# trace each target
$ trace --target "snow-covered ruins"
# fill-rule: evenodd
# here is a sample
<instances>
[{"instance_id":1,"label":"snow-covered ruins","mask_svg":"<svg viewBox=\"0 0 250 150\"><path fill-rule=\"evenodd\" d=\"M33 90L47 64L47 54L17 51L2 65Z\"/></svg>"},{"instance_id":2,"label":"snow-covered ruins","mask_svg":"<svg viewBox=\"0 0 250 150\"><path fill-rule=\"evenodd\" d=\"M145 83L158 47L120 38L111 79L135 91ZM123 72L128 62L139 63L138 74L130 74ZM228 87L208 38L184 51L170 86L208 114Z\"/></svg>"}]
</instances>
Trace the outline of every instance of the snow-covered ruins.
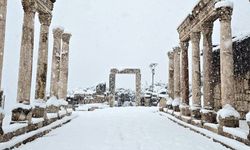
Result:
<instances>
[{"instance_id":1,"label":"snow-covered ruins","mask_svg":"<svg viewBox=\"0 0 250 150\"><path fill-rule=\"evenodd\" d=\"M250 150L250 26L242 34L233 34L234 25L232 21L234 13L239 13L235 9L234 5L241 2L234 0L198 0L190 12L175 28L178 36L177 43L165 52L168 64L160 64L167 68L167 80L155 82L156 69L157 63L150 63L151 77L145 81L145 68L133 62L133 56L137 59L142 55L130 54L119 54L118 58L113 57L118 54L101 56L101 52L94 50L95 55L93 59L101 62L86 62L88 68L83 68L80 60L84 60L85 56L78 56L77 60L70 59L71 53L74 49L73 45L77 43L81 45L88 44L80 39L72 40L75 34L67 32L70 24L66 24L65 27L57 26L52 28L55 6L63 2L54 0L19 0L20 5L23 11L22 30L20 38L20 50L18 71L16 75L18 79L16 100L8 97L12 89L1 89L0 94L0 149L20 149L24 150L61 149L69 150L75 149L98 150L160 150L167 149L180 150L185 149L192 150L221 149ZM8 35L8 0L0 0L0 88L4 83L4 67L9 67L5 62L6 45L11 41L11 46L19 43L12 40ZM102 74L96 72L93 64L105 67L107 82L100 82L94 86L86 88L87 86L76 78L72 77L80 88L71 89L69 77L73 74L81 74L81 78L85 78L85 74L91 74L91 80ZM118 75L125 75L132 76L134 90L123 87L117 87ZM107 40L113 35L100 35L90 36L88 32L83 32L96 42L95 48L101 48L103 43L97 40L97 36L103 36L107 46L112 47L115 42ZM118 64L112 63L113 67L104 63L109 60L114 61L127 56L128 65L123 69L117 69ZM95 28L97 34L106 29L110 33L116 30L106 25L105 29ZM73 72L71 61L77 61L77 71ZM72 16L74 24L79 24L80 17ZM123 13L122 17L123 21L129 18L130 14ZM39 39L36 38L37 24L40 26ZM65 15L70 14L64 6L65 11L60 19L64 19ZM82 21L99 24L91 19ZM132 41L140 46L146 43ZM214 38L218 38L220 43L214 43ZM37 57L34 57L36 47L38 51ZM157 36L152 34L151 41ZM159 7L160 1L157 6L152 4L152 7ZM83 4L93 4L89 1ZM87 15L94 15L90 11ZM78 47L77 51L84 51ZM119 35L122 29L118 29ZM143 15L150 15L144 12ZM250 7L250 2L246 2ZM86 27L91 27L87 23ZM218 30L216 24L220 26ZM146 38L142 36L140 40ZM146 57L143 61L148 61ZM152 85L147 83L152 81ZM130 61L135 67L131 66ZM76 8L80 13L80 9ZM108 13L104 15L112 15Z\"/></svg>"}]
</instances>

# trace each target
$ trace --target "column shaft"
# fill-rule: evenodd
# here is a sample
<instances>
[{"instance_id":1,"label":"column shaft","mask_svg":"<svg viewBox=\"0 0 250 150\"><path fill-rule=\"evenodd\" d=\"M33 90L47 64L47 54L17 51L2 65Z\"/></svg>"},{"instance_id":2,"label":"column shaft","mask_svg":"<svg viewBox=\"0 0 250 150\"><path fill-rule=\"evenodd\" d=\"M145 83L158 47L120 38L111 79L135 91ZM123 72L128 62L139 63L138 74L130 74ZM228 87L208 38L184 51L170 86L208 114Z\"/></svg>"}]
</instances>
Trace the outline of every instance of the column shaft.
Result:
<instances>
[{"instance_id":1,"label":"column shaft","mask_svg":"<svg viewBox=\"0 0 250 150\"><path fill-rule=\"evenodd\" d=\"M59 85L59 92L58 90L59 95L59 99L65 99L65 101L67 96L68 82L68 76L69 56L69 43L71 36L71 34L67 33L63 33L62 36L63 45L62 46L62 51L60 64L60 68Z\"/></svg>"},{"instance_id":2,"label":"column shaft","mask_svg":"<svg viewBox=\"0 0 250 150\"><path fill-rule=\"evenodd\" d=\"M23 27L22 36L21 47L20 56L19 69L18 82L17 101L20 103L30 104L31 83L32 79L32 71L33 57L34 37L34 21L36 9L36 3L33 1L27 1L23 0L22 2L24 11Z\"/></svg>"},{"instance_id":3,"label":"column shaft","mask_svg":"<svg viewBox=\"0 0 250 150\"><path fill-rule=\"evenodd\" d=\"M213 24L211 23L205 23L202 28L203 40L203 71L204 81L203 85L204 101L204 108L212 110L214 107L213 93L212 84L212 74L213 76L212 69L212 40Z\"/></svg>"},{"instance_id":4,"label":"column shaft","mask_svg":"<svg viewBox=\"0 0 250 150\"><path fill-rule=\"evenodd\" d=\"M175 49L174 52L174 99L180 99L180 49L179 47Z\"/></svg>"},{"instance_id":5,"label":"column shaft","mask_svg":"<svg viewBox=\"0 0 250 150\"><path fill-rule=\"evenodd\" d=\"M64 30L60 28L55 28L53 31L54 40L53 47L52 62L51 75L50 92L50 97L52 97L54 96L58 98L58 85L59 81L60 67L61 47L62 39L62 35Z\"/></svg>"},{"instance_id":6,"label":"column shaft","mask_svg":"<svg viewBox=\"0 0 250 150\"><path fill-rule=\"evenodd\" d=\"M192 50L192 106L200 108L201 106L201 80L200 63L200 36L201 38L200 32L196 32L191 34Z\"/></svg>"},{"instance_id":7,"label":"column shaft","mask_svg":"<svg viewBox=\"0 0 250 150\"><path fill-rule=\"evenodd\" d=\"M1 0L0 3L0 89L1 87L2 80L2 76L3 60L4 52L5 38L6 22L7 5L7 0Z\"/></svg>"},{"instance_id":8,"label":"column shaft","mask_svg":"<svg viewBox=\"0 0 250 150\"><path fill-rule=\"evenodd\" d=\"M190 105L189 104L189 79L188 62L188 45L189 45L187 41L180 43L181 47L181 94L182 104Z\"/></svg>"},{"instance_id":9,"label":"column shaft","mask_svg":"<svg viewBox=\"0 0 250 150\"><path fill-rule=\"evenodd\" d=\"M231 20L232 10L231 8L230 8L221 8L220 15L221 13L220 22L221 25L220 30L220 52L221 80L221 91L222 105L224 106L227 104L231 104L229 105L234 106L234 63L233 59L232 42Z\"/></svg>"},{"instance_id":10,"label":"column shaft","mask_svg":"<svg viewBox=\"0 0 250 150\"><path fill-rule=\"evenodd\" d=\"M168 89L168 93L170 97L170 98L174 99L174 54L173 52L169 52L168 54L169 60L169 74Z\"/></svg>"},{"instance_id":11,"label":"column shaft","mask_svg":"<svg viewBox=\"0 0 250 150\"><path fill-rule=\"evenodd\" d=\"M35 99L46 99L46 87L47 75L48 57L48 48L49 28L51 21L51 15L49 14L39 13L39 19L41 24L40 31L40 37L38 57L37 68L36 88L35 95Z\"/></svg>"},{"instance_id":12,"label":"column shaft","mask_svg":"<svg viewBox=\"0 0 250 150\"><path fill-rule=\"evenodd\" d=\"M136 73L136 100L138 107L140 105L141 97L141 74L140 73Z\"/></svg>"},{"instance_id":13,"label":"column shaft","mask_svg":"<svg viewBox=\"0 0 250 150\"><path fill-rule=\"evenodd\" d=\"M116 75L115 74L111 73L109 77L109 88L110 94L114 95L115 93L115 89Z\"/></svg>"}]
</instances>

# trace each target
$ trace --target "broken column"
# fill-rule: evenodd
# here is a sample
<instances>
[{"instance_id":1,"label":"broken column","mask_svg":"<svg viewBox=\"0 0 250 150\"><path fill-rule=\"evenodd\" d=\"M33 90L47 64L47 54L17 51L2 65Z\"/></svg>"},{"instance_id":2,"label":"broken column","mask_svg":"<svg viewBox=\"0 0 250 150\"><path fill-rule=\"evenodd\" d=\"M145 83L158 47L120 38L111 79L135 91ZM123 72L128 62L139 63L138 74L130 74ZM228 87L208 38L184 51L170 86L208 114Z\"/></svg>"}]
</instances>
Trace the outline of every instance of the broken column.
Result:
<instances>
[{"instance_id":1,"label":"broken column","mask_svg":"<svg viewBox=\"0 0 250 150\"><path fill-rule=\"evenodd\" d=\"M192 48L192 99L191 114L192 118L199 119L201 118L200 110L201 108L201 79L200 62L200 40L201 36L200 32L192 32L190 38L191 38Z\"/></svg>"},{"instance_id":2,"label":"broken column","mask_svg":"<svg viewBox=\"0 0 250 150\"><path fill-rule=\"evenodd\" d=\"M170 109L172 109L172 102L174 98L174 52L168 52L169 62L169 74L168 87L168 91L169 99L167 101L167 107Z\"/></svg>"},{"instance_id":3,"label":"broken column","mask_svg":"<svg viewBox=\"0 0 250 150\"><path fill-rule=\"evenodd\" d=\"M141 74L142 73L138 72L136 74L136 100L137 106L140 106L141 104Z\"/></svg>"},{"instance_id":4,"label":"broken column","mask_svg":"<svg viewBox=\"0 0 250 150\"><path fill-rule=\"evenodd\" d=\"M188 51L189 41L183 41L180 43L181 49L181 101L180 110L182 115L186 116L190 116L189 103L189 80L188 57Z\"/></svg>"},{"instance_id":5,"label":"broken column","mask_svg":"<svg viewBox=\"0 0 250 150\"><path fill-rule=\"evenodd\" d=\"M203 45L203 75L204 79L203 83L204 103L203 109L201 111L202 122L214 123L216 120L216 114L214 110L213 111L214 107L213 90L212 85L213 81L212 80L213 73L212 66L212 40L213 26L213 22L207 22L202 25Z\"/></svg>"},{"instance_id":6,"label":"broken column","mask_svg":"<svg viewBox=\"0 0 250 150\"><path fill-rule=\"evenodd\" d=\"M51 14L40 12L39 13L39 20L41 24L40 31L40 35L39 48L38 55L37 70L36 83L35 98L33 111L32 116L36 118L41 118L45 116L45 110L46 106L45 102L46 98L46 86L47 76L48 56L48 45L49 33L49 29L51 22L51 18L52 18Z\"/></svg>"},{"instance_id":7,"label":"broken column","mask_svg":"<svg viewBox=\"0 0 250 150\"><path fill-rule=\"evenodd\" d=\"M180 47L176 47L175 49L174 47L174 102L173 100L172 104L174 111L179 111L180 99L180 50L181 52Z\"/></svg>"},{"instance_id":8,"label":"broken column","mask_svg":"<svg viewBox=\"0 0 250 150\"><path fill-rule=\"evenodd\" d=\"M60 68L59 83L59 87L58 94L59 94L58 98L62 100L66 100L67 95L68 83L68 74L69 58L69 44L71 36L71 34L69 33L63 33L62 36L62 50L61 55Z\"/></svg>"},{"instance_id":9,"label":"broken column","mask_svg":"<svg viewBox=\"0 0 250 150\"><path fill-rule=\"evenodd\" d=\"M19 68L18 83L17 97L17 101L19 104L16 109L15 108L12 112L12 121L21 121L30 120L31 118L31 107L29 107L30 103L31 84L32 78L33 53L34 39L34 21L36 10L36 1L34 0L22 0L22 2L24 13L23 25L22 38L20 56Z\"/></svg>"},{"instance_id":10,"label":"broken column","mask_svg":"<svg viewBox=\"0 0 250 150\"><path fill-rule=\"evenodd\" d=\"M61 47L62 39L62 35L64 31L65 30L59 27L53 30L53 34L54 40L53 46L52 63L51 74L50 97L54 97L58 98L58 85L59 81L60 67Z\"/></svg>"},{"instance_id":11,"label":"broken column","mask_svg":"<svg viewBox=\"0 0 250 150\"><path fill-rule=\"evenodd\" d=\"M232 37L231 22L231 18L233 10L230 6L223 6L219 8L216 9L219 13L220 23L220 55L221 77L221 96L223 109L220 110L217 115L220 126L233 127L238 127L239 125L240 114L235 110L235 102L234 81L234 64L232 46Z\"/></svg>"},{"instance_id":12,"label":"broken column","mask_svg":"<svg viewBox=\"0 0 250 150\"><path fill-rule=\"evenodd\" d=\"M2 76L3 60L4 53L5 37L6 21L7 5L7 0L1 0L0 3L0 89L1 91ZM0 93L0 135L1 135L3 131L2 130L2 123L4 116L4 112L2 111L1 110L3 106L2 105L3 97L3 93L4 92L0 91L1 95Z\"/></svg>"}]
</instances>

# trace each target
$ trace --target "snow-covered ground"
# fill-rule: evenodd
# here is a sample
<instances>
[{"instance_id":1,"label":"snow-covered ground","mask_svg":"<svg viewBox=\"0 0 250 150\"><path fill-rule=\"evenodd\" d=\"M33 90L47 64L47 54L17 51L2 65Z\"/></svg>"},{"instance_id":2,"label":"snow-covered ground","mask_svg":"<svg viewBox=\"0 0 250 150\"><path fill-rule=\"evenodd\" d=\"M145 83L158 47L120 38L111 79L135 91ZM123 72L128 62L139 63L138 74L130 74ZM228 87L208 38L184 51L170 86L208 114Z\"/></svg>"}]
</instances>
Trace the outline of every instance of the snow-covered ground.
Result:
<instances>
[{"instance_id":1,"label":"snow-covered ground","mask_svg":"<svg viewBox=\"0 0 250 150\"><path fill-rule=\"evenodd\" d=\"M50 150L54 149L63 150L79 149L90 150L163 150L167 149L172 150L208 150L206 149L222 150L227 149L219 144L212 141L212 140L205 137L180 126L167 119L167 117L160 115L157 108L127 107L125 108L111 108L101 109L89 112L85 111L78 111L78 117L68 124L51 132L47 135L31 143L29 143L18 148L22 150Z\"/></svg>"}]
</instances>

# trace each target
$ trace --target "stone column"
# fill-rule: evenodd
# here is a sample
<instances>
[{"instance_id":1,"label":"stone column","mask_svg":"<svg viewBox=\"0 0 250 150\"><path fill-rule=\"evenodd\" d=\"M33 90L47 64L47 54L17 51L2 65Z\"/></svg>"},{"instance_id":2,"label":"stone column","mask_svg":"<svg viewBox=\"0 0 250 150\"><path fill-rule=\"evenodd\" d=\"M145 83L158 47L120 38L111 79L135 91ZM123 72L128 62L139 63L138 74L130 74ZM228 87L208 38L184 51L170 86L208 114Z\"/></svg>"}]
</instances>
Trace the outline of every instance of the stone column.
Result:
<instances>
[{"instance_id":1,"label":"stone column","mask_svg":"<svg viewBox=\"0 0 250 150\"><path fill-rule=\"evenodd\" d=\"M69 33L63 33L62 36L63 45L62 46L62 52L61 57L60 68L59 85L59 89L58 93L59 95L59 99L67 100L66 99L67 95L68 81L68 73L69 57L69 44L71 36L71 34Z\"/></svg>"},{"instance_id":2,"label":"stone column","mask_svg":"<svg viewBox=\"0 0 250 150\"><path fill-rule=\"evenodd\" d=\"M211 22L207 22L202 25L203 43L203 75L204 79L203 83L203 87L204 99L203 97L204 102L204 106L202 110L201 109L202 120L203 122L207 122L212 123L216 121L216 115L214 111L213 112L214 106L213 92L212 83L213 70L212 67L212 39L213 27L213 23Z\"/></svg>"},{"instance_id":3,"label":"stone column","mask_svg":"<svg viewBox=\"0 0 250 150\"><path fill-rule=\"evenodd\" d=\"M47 75L48 57L48 45L49 31L49 27L51 23L51 18L53 17L49 14L40 12L39 15L39 19L41 24L40 31L40 37L38 57L37 70L36 84L35 99L45 100L46 98L46 87Z\"/></svg>"},{"instance_id":4,"label":"stone column","mask_svg":"<svg viewBox=\"0 0 250 150\"><path fill-rule=\"evenodd\" d=\"M235 105L235 101L234 82L234 66L233 53L232 40L231 19L233 9L230 7L222 7L218 9L220 16L220 52L221 82L221 95L223 110L228 111L226 112L231 111L231 114L235 114L230 116L224 116L226 117L221 116L219 112L218 113L219 118L219 122L221 126L234 127L238 127L239 125L239 120L240 116L238 112L234 109Z\"/></svg>"},{"instance_id":5,"label":"stone column","mask_svg":"<svg viewBox=\"0 0 250 150\"><path fill-rule=\"evenodd\" d=\"M34 21L36 10L36 2L35 0L31 0L27 1L28 0L22 0L22 2L24 13L23 25L22 38L20 56L19 68L18 83L17 100L19 103L30 104L31 83L32 79L32 71L33 57L34 37Z\"/></svg>"},{"instance_id":6,"label":"stone column","mask_svg":"<svg viewBox=\"0 0 250 150\"><path fill-rule=\"evenodd\" d=\"M185 41L180 43L181 49L181 105L180 110L181 108L181 114L187 116L191 115L190 114L189 105L189 77L188 60L188 48L189 44L188 41Z\"/></svg>"},{"instance_id":7,"label":"stone column","mask_svg":"<svg viewBox=\"0 0 250 150\"><path fill-rule=\"evenodd\" d=\"M55 28L53 31L54 42L53 45L52 63L51 74L50 91L50 97L54 97L58 98L58 87L59 79L60 69L60 65L61 49L62 35L64 31L62 28Z\"/></svg>"},{"instance_id":8,"label":"stone column","mask_svg":"<svg viewBox=\"0 0 250 150\"><path fill-rule=\"evenodd\" d=\"M201 79L200 62L200 40L201 36L200 32L193 32L190 37L191 37L192 47L192 105L191 110L192 117L196 119L200 119L201 115L200 116L201 102Z\"/></svg>"},{"instance_id":9,"label":"stone column","mask_svg":"<svg viewBox=\"0 0 250 150\"><path fill-rule=\"evenodd\" d=\"M109 76L109 87L110 95L109 104L112 108L115 100L115 89L116 75L115 73L112 73L112 70Z\"/></svg>"},{"instance_id":10,"label":"stone column","mask_svg":"<svg viewBox=\"0 0 250 150\"><path fill-rule=\"evenodd\" d=\"M168 52L169 62L169 74L168 89L168 93L171 99L174 99L174 53L172 52Z\"/></svg>"},{"instance_id":11,"label":"stone column","mask_svg":"<svg viewBox=\"0 0 250 150\"><path fill-rule=\"evenodd\" d=\"M141 104L141 74L140 73L136 73L136 98L137 106L140 106Z\"/></svg>"},{"instance_id":12,"label":"stone column","mask_svg":"<svg viewBox=\"0 0 250 150\"><path fill-rule=\"evenodd\" d=\"M1 0L0 3L0 89L1 87L2 76L3 60L4 53L5 37L6 21L7 5L7 0Z\"/></svg>"},{"instance_id":13,"label":"stone column","mask_svg":"<svg viewBox=\"0 0 250 150\"><path fill-rule=\"evenodd\" d=\"M175 111L179 111L180 99L180 49L181 48L178 47L174 48L174 100L172 104L173 108Z\"/></svg>"}]
</instances>

